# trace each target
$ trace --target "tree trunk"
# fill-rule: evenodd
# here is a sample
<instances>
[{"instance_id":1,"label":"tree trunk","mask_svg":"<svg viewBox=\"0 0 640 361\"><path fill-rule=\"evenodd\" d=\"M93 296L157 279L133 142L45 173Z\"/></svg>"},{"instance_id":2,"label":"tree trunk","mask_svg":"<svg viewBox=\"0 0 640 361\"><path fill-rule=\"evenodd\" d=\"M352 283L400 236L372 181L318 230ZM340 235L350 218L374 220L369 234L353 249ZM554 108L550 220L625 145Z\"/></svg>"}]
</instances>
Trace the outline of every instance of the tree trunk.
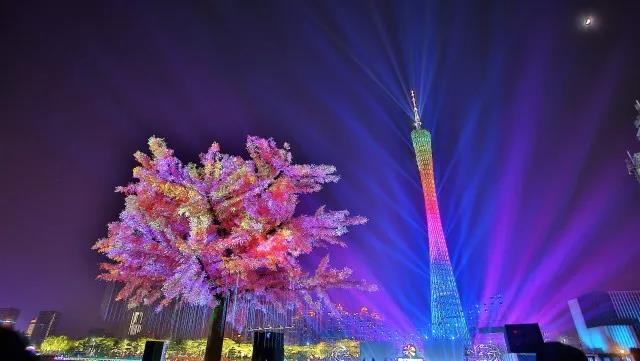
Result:
<instances>
[{"instance_id":1,"label":"tree trunk","mask_svg":"<svg viewBox=\"0 0 640 361\"><path fill-rule=\"evenodd\" d=\"M208 337L205 352L204 361L221 361L222 355L222 347L224 336L225 327L227 312L228 301L227 297L215 296L219 303L213 310L210 323L211 327Z\"/></svg>"}]
</instances>

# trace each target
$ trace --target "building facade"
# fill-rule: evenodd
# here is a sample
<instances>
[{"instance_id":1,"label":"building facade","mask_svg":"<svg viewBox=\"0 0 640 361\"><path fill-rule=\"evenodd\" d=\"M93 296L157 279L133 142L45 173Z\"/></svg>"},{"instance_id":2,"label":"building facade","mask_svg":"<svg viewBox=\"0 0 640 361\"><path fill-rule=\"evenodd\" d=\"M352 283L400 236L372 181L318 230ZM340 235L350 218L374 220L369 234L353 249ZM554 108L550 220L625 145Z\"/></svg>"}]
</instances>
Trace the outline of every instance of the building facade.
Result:
<instances>
[{"instance_id":1,"label":"building facade","mask_svg":"<svg viewBox=\"0 0 640 361\"><path fill-rule=\"evenodd\" d=\"M593 292L568 301L568 304L576 329L581 340L586 349L601 352L617 353L626 352L631 348L640 347L640 291L633 291Z\"/></svg>"},{"instance_id":2,"label":"building facade","mask_svg":"<svg viewBox=\"0 0 640 361\"><path fill-rule=\"evenodd\" d=\"M60 318L60 313L56 311L41 311L35 319L33 319L27 331L27 335L33 345L38 346L49 336L55 333L55 330Z\"/></svg>"},{"instance_id":3,"label":"building facade","mask_svg":"<svg viewBox=\"0 0 640 361\"><path fill-rule=\"evenodd\" d=\"M613 291L608 293L615 312L618 319L624 319L629 320L635 325L638 330L640 330L640 290L636 290L634 291Z\"/></svg>"},{"instance_id":4,"label":"building facade","mask_svg":"<svg viewBox=\"0 0 640 361\"><path fill-rule=\"evenodd\" d=\"M6 328L13 329L18 318L20 313L20 310L16 308L0 308L0 327Z\"/></svg>"},{"instance_id":5,"label":"building facade","mask_svg":"<svg viewBox=\"0 0 640 361\"><path fill-rule=\"evenodd\" d=\"M33 318L29 323L25 331L25 335L29 338L31 338L33 331L35 328L36 322L36 318Z\"/></svg>"}]
</instances>

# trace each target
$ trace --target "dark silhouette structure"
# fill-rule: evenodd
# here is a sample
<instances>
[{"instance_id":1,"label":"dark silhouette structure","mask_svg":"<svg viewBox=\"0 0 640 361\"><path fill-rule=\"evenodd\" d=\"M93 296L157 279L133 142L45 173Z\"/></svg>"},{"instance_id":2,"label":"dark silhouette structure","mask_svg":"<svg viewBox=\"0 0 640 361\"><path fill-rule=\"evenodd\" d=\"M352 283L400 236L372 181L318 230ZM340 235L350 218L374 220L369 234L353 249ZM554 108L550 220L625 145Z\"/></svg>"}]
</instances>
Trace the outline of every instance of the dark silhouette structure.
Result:
<instances>
[{"instance_id":1,"label":"dark silhouette structure","mask_svg":"<svg viewBox=\"0 0 640 361\"><path fill-rule=\"evenodd\" d=\"M142 361L164 361L165 352L166 344L164 341L154 340L148 340L145 344L144 352L143 354Z\"/></svg>"},{"instance_id":2,"label":"dark silhouette structure","mask_svg":"<svg viewBox=\"0 0 640 361\"><path fill-rule=\"evenodd\" d=\"M545 342L540 348L536 354L536 361L587 361L588 359L584 353L578 349L568 345L558 342Z\"/></svg>"},{"instance_id":3,"label":"dark silhouette structure","mask_svg":"<svg viewBox=\"0 0 640 361\"><path fill-rule=\"evenodd\" d=\"M260 332L254 332L252 361L284 361L284 333L262 331Z\"/></svg>"},{"instance_id":4,"label":"dark silhouette structure","mask_svg":"<svg viewBox=\"0 0 640 361\"><path fill-rule=\"evenodd\" d=\"M534 353L542 346L544 342L542 334L538 324L534 323L535 324L509 324L505 325L505 335L509 352L514 353Z\"/></svg>"},{"instance_id":5,"label":"dark silhouette structure","mask_svg":"<svg viewBox=\"0 0 640 361\"><path fill-rule=\"evenodd\" d=\"M7 328L0 327L0 360L7 361L36 361L40 359L37 356L27 350L29 343L26 337L15 331Z\"/></svg>"}]
</instances>

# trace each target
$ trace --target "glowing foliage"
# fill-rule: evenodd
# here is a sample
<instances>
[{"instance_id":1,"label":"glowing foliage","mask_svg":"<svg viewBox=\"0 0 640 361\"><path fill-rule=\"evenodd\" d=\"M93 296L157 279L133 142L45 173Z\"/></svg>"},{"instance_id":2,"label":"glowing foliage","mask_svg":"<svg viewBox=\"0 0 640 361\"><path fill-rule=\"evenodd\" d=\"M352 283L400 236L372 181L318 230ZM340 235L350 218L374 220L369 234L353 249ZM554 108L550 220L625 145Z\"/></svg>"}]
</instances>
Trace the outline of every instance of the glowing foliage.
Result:
<instances>
[{"instance_id":1,"label":"glowing foliage","mask_svg":"<svg viewBox=\"0 0 640 361\"><path fill-rule=\"evenodd\" d=\"M133 171L134 183L115 189L125 195L125 208L120 214L119 221L109 224L107 237L98 241L93 247L111 260L101 265L103 272L98 278L125 284L117 298L128 299L131 305L159 303L161 307L179 298L193 304L216 306L216 297L227 297L235 290L244 298L265 300L280 307L300 306L304 303L316 308L323 306L333 307L326 294L328 288L355 288L371 290L375 287L351 278L350 268L336 269L330 267L328 256L323 259L314 273L310 274L300 265L298 257L311 252L314 248L330 245L346 246L341 238L348 226L365 223L366 218L350 216L348 211L329 211L322 207L311 215L294 215L300 194L318 192L325 183L338 181L334 166L324 165L293 164L288 145L278 148L273 140L249 136L246 145L250 159L221 153L218 144L214 143L206 153L200 155L200 164L183 164L161 138L149 138L150 155L137 151L134 158L140 163Z\"/></svg>"},{"instance_id":2,"label":"glowing foliage","mask_svg":"<svg viewBox=\"0 0 640 361\"><path fill-rule=\"evenodd\" d=\"M315 344L305 345L284 345L285 359L286 360L358 360L360 353L358 341L343 339L345 340L338 340L333 343L321 342Z\"/></svg>"},{"instance_id":3,"label":"glowing foliage","mask_svg":"<svg viewBox=\"0 0 640 361\"><path fill-rule=\"evenodd\" d=\"M184 340L185 355L188 356L201 358L205 354L206 344L206 339L202 339L198 340Z\"/></svg>"},{"instance_id":4,"label":"glowing foliage","mask_svg":"<svg viewBox=\"0 0 640 361\"><path fill-rule=\"evenodd\" d=\"M146 339L139 339L135 340L99 337L92 337L74 340L64 336L54 336L46 338L41 347L42 354L65 355L82 354L94 357L138 358L142 356ZM345 339L336 341L330 344L325 342L307 345L284 345L285 359L292 360L355 360L359 359L359 342ZM206 344L206 339L197 339L195 340L172 340L168 342L166 352L167 360L201 360L205 352ZM224 338L222 354L224 360L249 360L252 356L252 344L237 342L228 338Z\"/></svg>"},{"instance_id":5,"label":"glowing foliage","mask_svg":"<svg viewBox=\"0 0 640 361\"><path fill-rule=\"evenodd\" d=\"M80 339L71 339L66 336L50 336L45 339L40 348L40 352L44 354L65 355L70 355L76 353L95 356L107 356L128 357L142 355L146 339L140 339L134 340L103 337L91 337Z\"/></svg>"},{"instance_id":6,"label":"glowing foliage","mask_svg":"<svg viewBox=\"0 0 640 361\"><path fill-rule=\"evenodd\" d=\"M40 352L47 354L63 354L67 353L72 350L75 346L75 342L66 336L54 336L50 337L47 337L42 343L40 347Z\"/></svg>"},{"instance_id":7,"label":"glowing foliage","mask_svg":"<svg viewBox=\"0 0 640 361\"><path fill-rule=\"evenodd\" d=\"M223 343L222 354L224 358L232 360L238 359L242 359L251 358L253 350L253 345L249 343L239 343L227 338L225 338Z\"/></svg>"}]
</instances>

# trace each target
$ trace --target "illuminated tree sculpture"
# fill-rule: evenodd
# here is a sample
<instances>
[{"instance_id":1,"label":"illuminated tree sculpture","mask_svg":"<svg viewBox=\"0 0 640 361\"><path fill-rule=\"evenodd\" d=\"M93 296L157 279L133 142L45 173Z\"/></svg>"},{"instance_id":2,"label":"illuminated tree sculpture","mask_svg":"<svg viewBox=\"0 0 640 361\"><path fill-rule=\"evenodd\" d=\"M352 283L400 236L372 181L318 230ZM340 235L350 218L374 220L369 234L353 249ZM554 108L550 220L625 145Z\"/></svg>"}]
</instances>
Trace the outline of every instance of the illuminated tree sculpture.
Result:
<instances>
[{"instance_id":1,"label":"illuminated tree sculpture","mask_svg":"<svg viewBox=\"0 0 640 361\"><path fill-rule=\"evenodd\" d=\"M156 304L162 307L176 300L215 307L214 320L208 343L206 360L220 359L227 301L232 293L256 301L255 308L264 300L283 309L304 306L334 308L325 291L330 288L355 288L372 291L374 286L351 278L350 268L334 269L329 266L329 257L325 256L313 274L307 273L299 262L299 256L310 253L314 248L330 245L346 246L340 238L350 225L366 223L365 217L349 216L349 211L328 211L322 206L313 215L295 215L300 194L318 192L324 183L339 181L334 166L324 165L293 164L288 144L279 149L273 140L249 136L246 145L250 159L221 153L218 144L214 143L205 154L200 154L200 165L192 164L184 165L161 138L151 137L148 142L152 156L137 151L133 157L141 164L133 169L134 183L115 189L125 195L125 207L117 221L108 225L108 236L98 241L93 248L111 260L103 264L100 279L123 283L118 299L127 299L131 305Z\"/></svg>"}]
</instances>

